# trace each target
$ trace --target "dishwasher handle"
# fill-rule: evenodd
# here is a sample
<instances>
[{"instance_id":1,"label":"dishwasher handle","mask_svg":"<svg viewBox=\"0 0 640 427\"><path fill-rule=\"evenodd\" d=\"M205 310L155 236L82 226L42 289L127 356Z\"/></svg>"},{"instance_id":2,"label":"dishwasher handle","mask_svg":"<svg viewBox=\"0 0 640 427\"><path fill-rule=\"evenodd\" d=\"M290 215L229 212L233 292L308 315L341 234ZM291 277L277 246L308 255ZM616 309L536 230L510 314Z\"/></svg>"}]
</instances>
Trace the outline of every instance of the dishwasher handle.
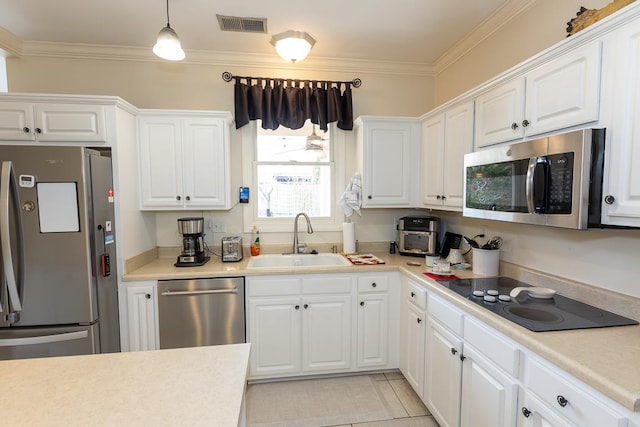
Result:
<instances>
[{"instance_id":1,"label":"dishwasher handle","mask_svg":"<svg viewBox=\"0 0 640 427\"><path fill-rule=\"evenodd\" d=\"M162 296L184 296L195 295L218 294L238 294L238 288L236 287L232 289L203 290L187 291L174 291L168 290L161 293Z\"/></svg>"}]
</instances>

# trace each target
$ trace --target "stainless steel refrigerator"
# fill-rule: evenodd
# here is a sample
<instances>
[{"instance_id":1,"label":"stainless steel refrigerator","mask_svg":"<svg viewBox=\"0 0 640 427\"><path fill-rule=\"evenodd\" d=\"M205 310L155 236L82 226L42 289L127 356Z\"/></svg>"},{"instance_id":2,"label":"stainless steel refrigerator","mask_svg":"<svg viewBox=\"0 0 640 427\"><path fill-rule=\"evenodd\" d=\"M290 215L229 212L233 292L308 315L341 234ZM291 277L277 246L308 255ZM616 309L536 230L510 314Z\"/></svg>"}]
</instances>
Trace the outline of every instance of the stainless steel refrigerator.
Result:
<instances>
[{"instance_id":1,"label":"stainless steel refrigerator","mask_svg":"<svg viewBox=\"0 0 640 427\"><path fill-rule=\"evenodd\" d=\"M10 359L115 352L120 351L117 290L114 207L111 155L109 149L91 149L79 147L0 146L0 255L0 359Z\"/></svg>"}]
</instances>

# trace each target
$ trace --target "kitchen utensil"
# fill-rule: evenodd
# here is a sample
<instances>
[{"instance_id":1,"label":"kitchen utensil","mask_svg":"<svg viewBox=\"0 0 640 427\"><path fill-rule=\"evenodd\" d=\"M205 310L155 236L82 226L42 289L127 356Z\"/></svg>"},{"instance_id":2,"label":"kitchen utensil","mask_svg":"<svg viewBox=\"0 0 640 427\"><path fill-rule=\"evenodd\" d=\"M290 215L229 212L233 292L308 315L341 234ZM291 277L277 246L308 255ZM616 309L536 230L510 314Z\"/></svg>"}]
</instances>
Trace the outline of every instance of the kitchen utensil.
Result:
<instances>
[{"instance_id":1,"label":"kitchen utensil","mask_svg":"<svg viewBox=\"0 0 640 427\"><path fill-rule=\"evenodd\" d=\"M465 236L463 236L464 240L473 248L480 248L479 244L473 239L469 238Z\"/></svg>"},{"instance_id":2,"label":"kitchen utensil","mask_svg":"<svg viewBox=\"0 0 640 427\"><path fill-rule=\"evenodd\" d=\"M409 261L405 264L412 266L421 266L421 264L417 262L411 261Z\"/></svg>"},{"instance_id":3,"label":"kitchen utensil","mask_svg":"<svg viewBox=\"0 0 640 427\"><path fill-rule=\"evenodd\" d=\"M500 249L503 243L503 239L499 236L495 236L490 239L487 243L488 244L490 249L495 250Z\"/></svg>"}]
</instances>

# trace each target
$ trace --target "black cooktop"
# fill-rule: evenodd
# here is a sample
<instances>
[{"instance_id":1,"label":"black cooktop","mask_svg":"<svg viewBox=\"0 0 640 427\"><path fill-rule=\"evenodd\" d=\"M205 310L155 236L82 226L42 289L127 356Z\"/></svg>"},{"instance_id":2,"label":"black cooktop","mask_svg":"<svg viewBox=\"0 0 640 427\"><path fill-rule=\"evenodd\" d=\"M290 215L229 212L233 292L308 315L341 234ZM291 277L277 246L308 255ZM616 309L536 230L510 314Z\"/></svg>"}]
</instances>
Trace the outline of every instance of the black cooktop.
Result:
<instances>
[{"instance_id":1,"label":"black cooktop","mask_svg":"<svg viewBox=\"0 0 640 427\"><path fill-rule=\"evenodd\" d=\"M551 299L539 299L523 294L516 300L508 297L511 290L516 287L529 287L529 284L505 277L458 279L437 281L442 285L500 316L528 329L537 332L597 328L614 326L637 325L637 321L616 314L557 294Z\"/></svg>"}]
</instances>

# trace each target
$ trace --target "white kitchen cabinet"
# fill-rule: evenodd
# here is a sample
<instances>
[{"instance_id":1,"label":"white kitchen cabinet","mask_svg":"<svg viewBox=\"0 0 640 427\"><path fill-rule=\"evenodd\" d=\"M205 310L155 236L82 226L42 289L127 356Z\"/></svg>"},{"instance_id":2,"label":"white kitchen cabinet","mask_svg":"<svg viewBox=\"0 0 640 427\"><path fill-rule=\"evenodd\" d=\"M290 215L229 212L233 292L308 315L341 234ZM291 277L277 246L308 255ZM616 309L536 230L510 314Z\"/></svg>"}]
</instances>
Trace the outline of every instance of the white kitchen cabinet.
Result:
<instances>
[{"instance_id":1,"label":"white kitchen cabinet","mask_svg":"<svg viewBox=\"0 0 640 427\"><path fill-rule=\"evenodd\" d=\"M462 386L462 359L463 343L462 339L447 329L430 315L427 324L427 349L424 399L441 427L459 427L460 415L460 406Z\"/></svg>"},{"instance_id":2,"label":"white kitchen cabinet","mask_svg":"<svg viewBox=\"0 0 640 427\"><path fill-rule=\"evenodd\" d=\"M106 113L105 106L79 103L31 103L25 102L3 101L0 105L0 140L20 141L55 142L80 142L103 143L107 141L106 120Z\"/></svg>"},{"instance_id":3,"label":"white kitchen cabinet","mask_svg":"<svg viewBox=\"0 0 640 427\"><path fill-rule=\"evenodd\" d=\"M599 117L601 52L601 41L594 41L555 58L535 68L522 76L514 78L478 96L475 101L475 149L498 143L515 140L569 127L597 121Z\"/></svg>"},{"instance_id":4,"label":"white kitchen cabinet","mask_svg":"<svg viewBox=\"0 0 640 427\"><path fill-rule=\"evenodd\" d=\"M473 151L473 130L474 106L472 101L457 106L451 107L422 123L422 168L423 203L424 207L448 210L461 210L463 203L464 155Z\"/></svg>"},{"instance_id":5,"label":"white kitchen cabinet","mask_svg":"<svg viewBox=\"0 0 640 427\"><path fill-rule=\"evenodd\" d=\"M139 116L139 139L141 202L141 210L202 210L229 209L231 205L230 182L230 148L229 144L228 113L209 113L180 114L170 112L148 111Z\"/></svg>"},{"instance_id":6,"label":"white kitchen cabinet","mask_svg":"<svg viewBox=\"0 0 640 427\"><path fill-rule=\"evenodd\" d=\"M358 278L357 314L356 359L356 367L364 368L386 367L389 362L390 309L389 286L389 277L385 275L365 275Z\"/></svg>"},{"instance_id":7,"label":"white kitchen cabinet","mask_svg":"<svg viewBox=\"0 0 640 427\"><path fill-rule=\"evenodd\" d=\"M416 205L415 195L419 186L415 177L419 170L420 125L416 118L360 116L355 122L355 127L357 147L358 168L362 175L362 208L412 207Z\"/></svg>"},{"instance_id":8,"label":"white kitchen cabinet","mask_svg":"<svg viewBox=\"0 0 640 427\"><path fill-rule=\"evenodd\" d=\"M155 282L145 283L137 285L128 285L126 288L126 321L127 329L126 334L120 334L127 338L125 343L121 346L128 351L145 351L158 349L157 328L157 309L156 286Z\"/></svg>"},{"instance_id":9,"label":"white kitchen cabinet","mask_svg":"<svg viewBox=\"0 0 640 427\"><path fill-rule=\"evenodd\" d=\"M402 313L401 324L401 342L400 367L401 371L418 396L423 397L424 393L425 342L426 304L427 295L425 289L415 282L407 279L403 276L401 284L402 289L401 294Z\"/></svg>"},{"instance_id":10,"label":"white kitchen cabinet","mask_svg":"<svg viewBox=\"0 0 640 427\"><path fill-rule=\"evenodd\" d=\"M611 85L613 92L611 112L613 110L611 127L607 129L607 143L605 159L605 174L603 182L603 202L602 223L607 225L640 227L640 133L638 129L640 121L640 82L637 78L640 72L640 28L636 22L622 28L608 42L607 46L612 52L613 62L609 76L614 80Z\"/></svg>"}]
</instances>

